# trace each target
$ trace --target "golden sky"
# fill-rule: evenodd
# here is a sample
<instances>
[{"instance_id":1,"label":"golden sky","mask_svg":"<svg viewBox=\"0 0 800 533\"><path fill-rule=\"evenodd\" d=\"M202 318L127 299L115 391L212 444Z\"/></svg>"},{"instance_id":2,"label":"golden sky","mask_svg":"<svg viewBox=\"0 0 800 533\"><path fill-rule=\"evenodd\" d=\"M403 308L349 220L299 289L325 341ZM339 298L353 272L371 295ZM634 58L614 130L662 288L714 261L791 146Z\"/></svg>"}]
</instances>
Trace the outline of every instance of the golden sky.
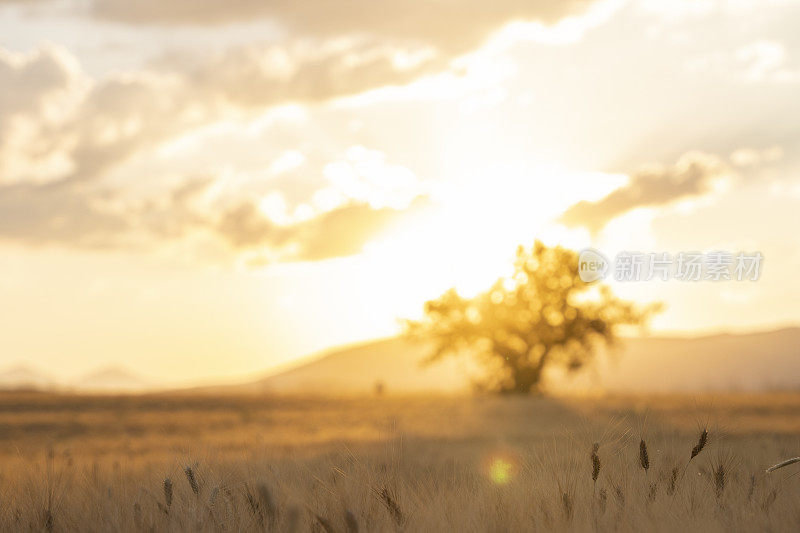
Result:
<instances>
[{"instance_id":1,"label":"golden sky","mask_svg":"<svg viewBox=\"0 0 800 533\"><path fill-rule=\"evenodd\" d=\"M761 280L751 283L616 283L615 290L624 297L665 301L667 310L652 324L657 332L692 332L767 328L800 322L800 239L797 235L800 203L800 33L800 2L789 0L540 0L233 1L1 0L0 15L0 367L22 362L71 377L101 366L126 366L159 381L182 383L234 377L269 368L321 348L397 332L398 318L418 315L421 303L453 285L466 293L478 290L507 269L516 245L539 239L576 248L592 246L612 255L618 251L670 252L702 250L759 251L765 256Z\"/></svg>"}]
</instances>

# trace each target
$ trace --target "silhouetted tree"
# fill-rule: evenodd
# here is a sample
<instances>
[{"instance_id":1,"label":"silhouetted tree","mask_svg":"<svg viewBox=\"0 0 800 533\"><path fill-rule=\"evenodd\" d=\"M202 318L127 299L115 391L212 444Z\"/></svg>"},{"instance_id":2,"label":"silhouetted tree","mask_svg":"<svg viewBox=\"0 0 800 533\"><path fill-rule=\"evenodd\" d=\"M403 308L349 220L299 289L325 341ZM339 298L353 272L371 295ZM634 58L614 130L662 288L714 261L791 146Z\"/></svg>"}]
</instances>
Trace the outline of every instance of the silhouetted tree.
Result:
<instances>
[{"instance_id":1,"label":"silhouetted tree","mask_svg":"<svg viewBox=\"0 0 800 533\"><path fill-rule=\"evenodd\" d=\"M578 253L561 247L549 247L536 240L532 249L518 248L513 276L499 279L486 291L473 298L463 298L453 288L425 305L425 316L420 322L408 321L407 330L411 336L433 340L435 347L429 361L453 354L469 354L477 356L488 369L488 387L502 392L525 393L539 390L544 370L549 366L559 366L574 372L591 360L600 346L615 344L620 325L643 325L651 313L659 309L658 304L641 307L616 298L608 287L598 282L584 283L578 275Z\"/></svg>"}]
</instances>

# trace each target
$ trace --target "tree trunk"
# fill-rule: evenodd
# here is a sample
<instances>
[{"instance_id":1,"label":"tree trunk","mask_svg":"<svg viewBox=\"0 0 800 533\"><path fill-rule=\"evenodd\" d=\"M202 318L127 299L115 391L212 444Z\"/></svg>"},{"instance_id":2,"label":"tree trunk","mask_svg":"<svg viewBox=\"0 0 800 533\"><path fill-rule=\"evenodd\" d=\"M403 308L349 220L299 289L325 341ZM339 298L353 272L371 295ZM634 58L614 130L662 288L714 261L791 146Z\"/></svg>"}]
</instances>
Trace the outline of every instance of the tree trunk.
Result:
<instances>
[{"instance_id":1,"label":"tree trunk","mask_svg":"<svg viewBox=\"0 0 800 533\"><path fill-rule=\"evenodd\" d=\"M529 394L538 390L541 374L539 367L525 366L512 369L512 376L513 382L502 392L517 394Z\"/></svg>"}]
</instances>

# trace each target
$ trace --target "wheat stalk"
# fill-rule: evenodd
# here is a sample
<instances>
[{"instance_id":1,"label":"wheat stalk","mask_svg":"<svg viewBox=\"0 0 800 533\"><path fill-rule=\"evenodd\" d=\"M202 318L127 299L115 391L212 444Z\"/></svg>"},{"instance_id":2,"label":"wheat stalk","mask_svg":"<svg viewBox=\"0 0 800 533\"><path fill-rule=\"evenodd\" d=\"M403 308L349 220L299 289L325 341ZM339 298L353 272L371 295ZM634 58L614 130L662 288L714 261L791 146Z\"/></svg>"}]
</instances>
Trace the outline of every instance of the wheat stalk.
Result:
<instances>
[{"instance_id":1,"label":"wheat stalk","mask_svg":"<svg viewBox=\"0 0 800 533\"><path fill-rule=\"evenodd\" d=\"M171 507L173 498L173 484L170 478L166 478L163 482L163 487L165 506L167 514Z\"/></svg>"},{"instance_id":2,"label":"wheat stalk","mask_svg":"<svg viewBox=\"0 0 800 533\"><path fill-rule=\"evenodd\" d=\"M626 498L624 490L621 486L614 484L614 493L617 505L621 509L625 507Z\"/></svg>"},{"instance_id":3,"label":"wheat stalk","mask_svg":"<svg viewBox=\"0 0 800 533\"><path fill-rule=\"evenodd\" d=\"M277 520L278 516L278 512L271 493L269 489L265 483L258 483L257 489L261 506L263 506L267 518L270 524L274 524Z\"/></svg>"},{"instance_id":4,"label":"wheat stalk","mask_svg":"<svg viewBox=\"0 0 800 533\"><path fill-rule=\"evenodd\" d=\"M640 466L644 469L647 474L650 466L649 456L646 443L643 438L642 440L641 438L639 448L639 462Z\"/></svg>"},{"instance_id":5,"label":"wheat stalk","mask_svg":"<svg viewBox=\"0 0 800 533\"><path fill-rule=\"evenodd\" d=\"M766 469L766 473L770 473L776 470L792 464L800 462L800 457L795 457L781 462L774 465Z\"/></svg>"},{"instance_id":6,"label":"wheat stalk","mask_svg":"<svg viewBox=\"0 0 800 533\"><path fill-rule=\"evenodd\" d=\"M707 443L708 439L708 432L706 428L704 428L699 436L698 443L693 447L689 461L690 461L700 453L705 447Z\"/></svg>"},{"instance_id":7,"label":"wheat stalk","mask_svg":"<svg viewBox=\"0 0 800 533\"><path fill-rule=\"evenodd\" d=\"M199 495L199 485L196 477L193 470L190 466L185 466L184 471L185 475L193 493L196 495Z\"/></svg>"},{"instance_id":8,"label":"wheat stalk","mask_svg":"<svg viewBox=\"0 0 800 533\"><path fill-rule=\"evenodd\" d=\"M748 501L752 501L755 490L756 482L756 478L755 474L750 476L750 481L747 495L747 499Z\"/></svg>"},{"instance_id":9,"label":"wheat stalk","mask_svg":"<svg viewBox=\"0 0 800 533\"><path fill-rule=\"evenodd\" d=\"M399 506L387 488L383 488L381 492L378 493L379 497L384 504L398 526L402 526L405 520L405 518Z\"/></svg>"},{"instance_id":10,"label":"wheat stalk","mask_svg":"<svg viewBox=\"0 0 800 533\"><path fill-rule=\"evenodd\" d=\"M573 514L573 503L571 495L567 492L563 492L561 500L562 500L562 507L565 518L567 521L571 521Z\"/></svg>"},{"instance_id":11,"label":"wheat stalk","mask_svg":"<svg viewBox=\"0 0 800 533\"><path fill-rule=\"evenodd\" d=\"M647 495L646 500L647 502L651 502L655 501L658 491L658 480L657 480L650 484Z\"/></svg>"},{"instance_id":12,"label":"wheat stalk","mask_svg":"<svg viewBox=\"0 0 800 533\"><path fill-rule=\"evenodd\" d=\"M598 478L601 467L601 462L598 454L599 448L599 443L594 443L592 450L591 456L592 470L592 479L595 485Z\"/></svg>"},{"instance_id":13,"label":"wheat stalk","mask_svg":"<svg viewBox=\"0 0 800 533\"><path fill-rule=\"evenodd\" d=\"M692 449L689 460L687 462L683 470L683 474L684 476L692 460L703 451L707 444L709 435L706 427L701 432L696 445Z\"/></svg>"},{"instance_id":14,"label":"wheat stalk","mask_svg":"<svg viewBox=\"0 0 800 533\"><path fill-rule=\"evenodd\" d=\"M314 514L315 518L317 522L321 527L325 533L336 533L336 530L331 523L319 514Z\"/></svg>"},{"instance_id":15,"label":"wheat stalk","mask_svg":"<svg viewBox=\"0 0 800 533\"><path fill-rule=\"evenodd\" d=\"M135 527L139 530L144 529L144 525L142 515L142 509L140 504L137 500L133 506L133 519Z\"/></svg>"},{"instance_id":16,"label":"wheat stalk","mask_svg":"<svg viewBox=\"0 0 800 533\"><path fill-rule=\"evenodd\" d=\"M351 511L346 509L344 513L344 519L347 533L359 533L359 527L358 522L355 516Z\"/></svg>"},{"instance_id":17,"label":"wheat stalk","mask_svg":"<svg viewBox=\"0 0 800 533\"><path fill-rule=\"evenodd\" d=\"M601 488L599 492L599 503L600 513L601 515L605 513L607 502L608 497L607 496L607 491L605 488Z\"/></svg>"},{"instance_id":18,"label":"wheat stalk","mask_svg":"<svg viewBox=\"0 0 800 533\"><path fill-rule=\"evenodd\" d=\"M44 509L42 513L42 525L44 530L49 532L53 531L55 525L54 521L54 517L51 509L49 508Z\"/></svg>"},{"instance_id":19,"label":"wheat stalk","mask_svg":"<svg viewBox=\"0 0 800 533\"><path fill-rule=\"evenodd\" d=\"M726 480L726 470L723 463L720 462L714 472L714 477L715 493L717 498L721 497L723 492L725 488Z\"/></svg>"},{"instance_id":20,"label":"wheat stalk","mask_svg":"<svg viewBox=\"0 0 800 533\"><path fill-rule=\"evenodd\" d=\"M668 494L672 495L676 492L677 484L678 479L680 474L680 471L678 467L674 467L671 472L668 488L667 490Z\"/></svg>"}]
</instances>

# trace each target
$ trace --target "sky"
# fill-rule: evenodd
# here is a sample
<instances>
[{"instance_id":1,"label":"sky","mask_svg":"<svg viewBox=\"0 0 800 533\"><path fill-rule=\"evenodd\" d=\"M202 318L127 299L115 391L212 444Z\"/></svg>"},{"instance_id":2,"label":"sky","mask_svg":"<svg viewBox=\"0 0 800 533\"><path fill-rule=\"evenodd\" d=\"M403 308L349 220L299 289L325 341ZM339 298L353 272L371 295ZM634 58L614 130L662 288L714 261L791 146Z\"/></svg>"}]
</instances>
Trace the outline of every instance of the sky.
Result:
<instances>
[{"instance_id":1,"label":"sky","mask_svg":"<svg viewBox=\"0 0 800 533\"><path fill-rule=\"evenodd\" d=\"M71 378L103 366L123 366L160 383L206 383L268 370L327 347L398 333L400 318L419 316L423 302L454 286L465 295L477 292L507 271L517 245L540 240L577 249L590 246L604 252L759 251L764 258L758 282L610 282L619 296L666 304L650 328L656 333L679 334L767 329L800 323L800 237L800 99L800 2L789 0L519 0L253 1L0 0L0 367L23 363Z\"/></svg>"}]
</instances>

